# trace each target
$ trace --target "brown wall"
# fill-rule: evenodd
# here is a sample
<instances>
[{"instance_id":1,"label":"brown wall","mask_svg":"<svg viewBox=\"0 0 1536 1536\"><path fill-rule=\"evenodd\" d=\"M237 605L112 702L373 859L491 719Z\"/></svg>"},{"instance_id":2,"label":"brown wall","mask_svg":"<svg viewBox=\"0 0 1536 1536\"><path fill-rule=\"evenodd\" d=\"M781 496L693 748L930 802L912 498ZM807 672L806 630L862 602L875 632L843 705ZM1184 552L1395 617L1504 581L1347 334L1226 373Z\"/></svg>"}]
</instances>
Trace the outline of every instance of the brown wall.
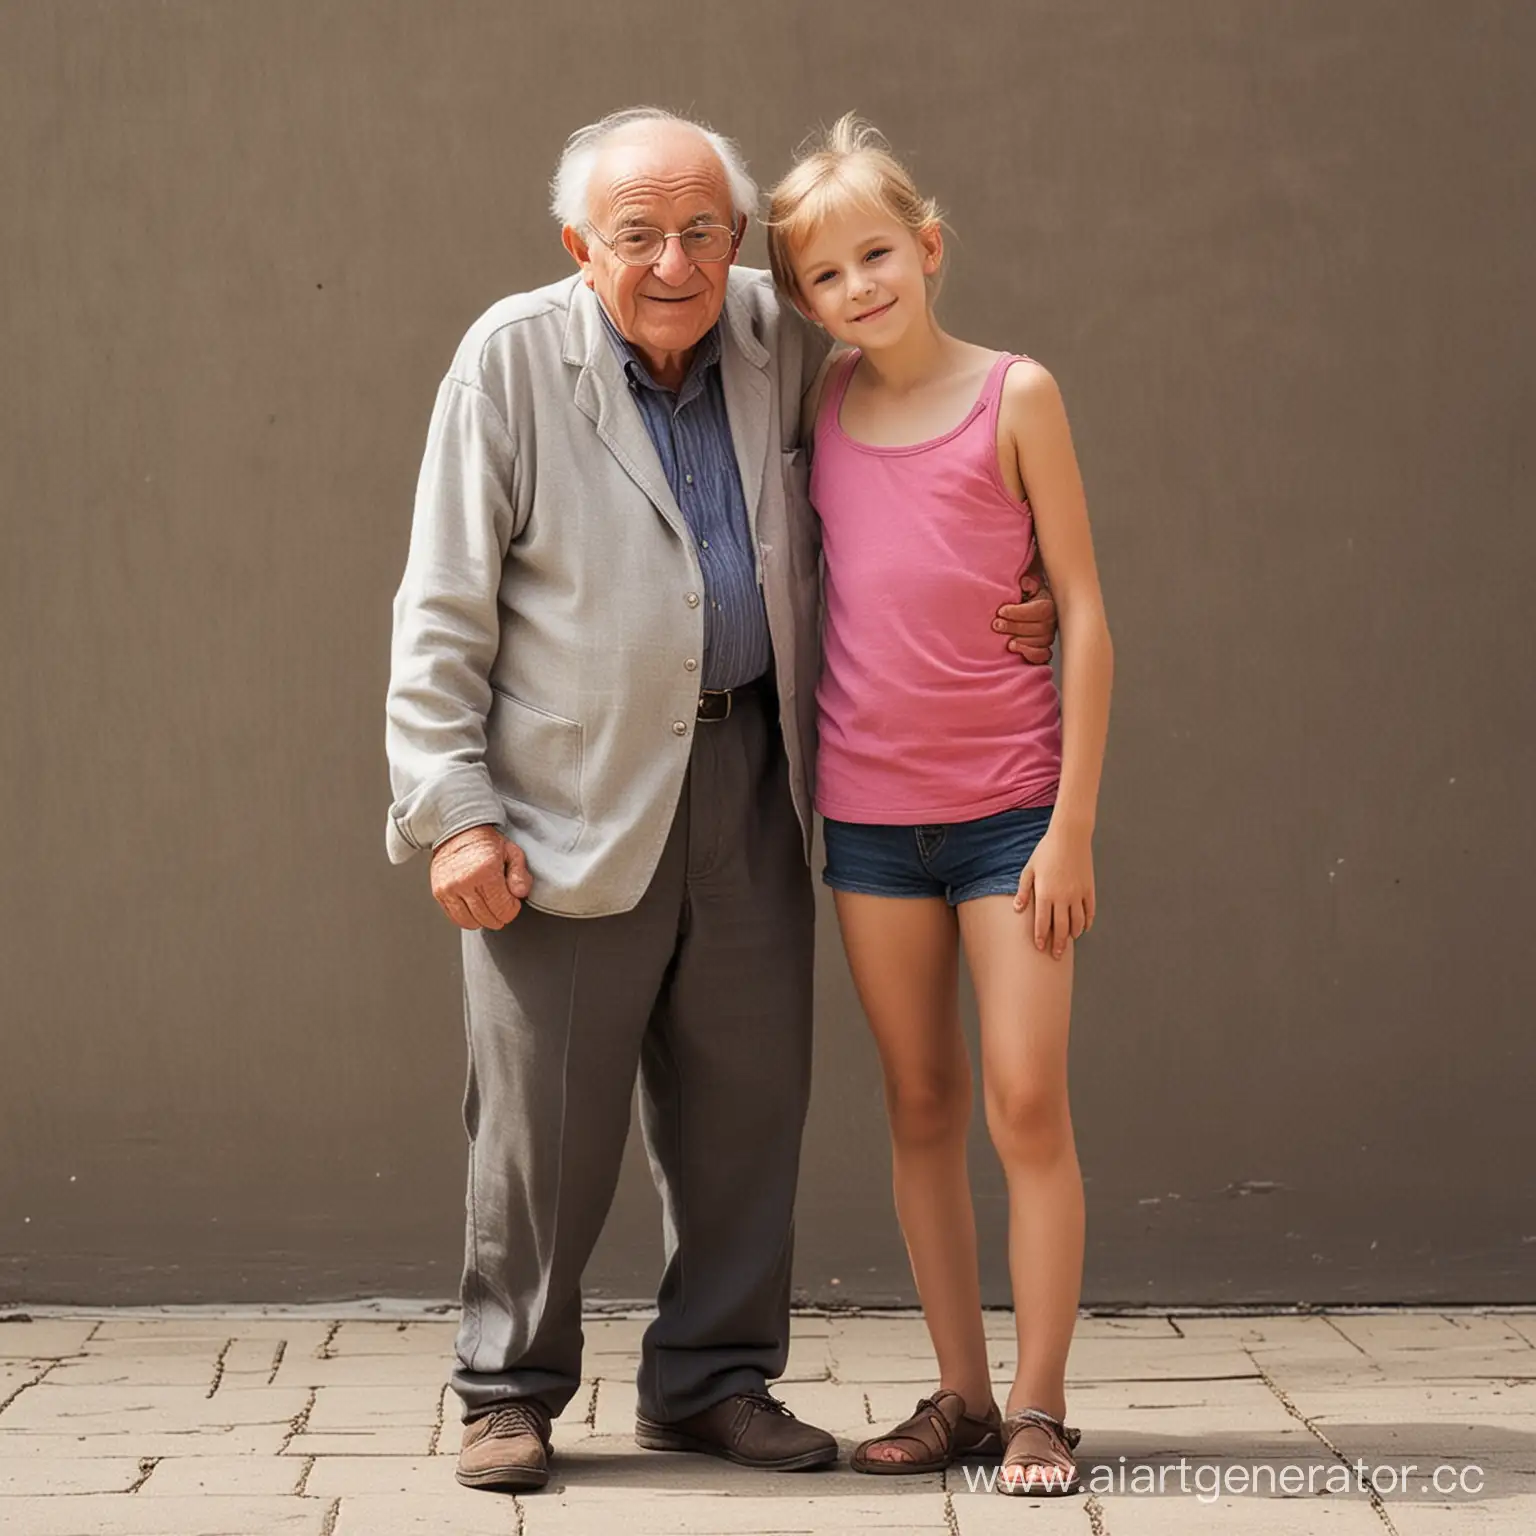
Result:
<instances>
[{"instance_id":1,"label":"brown wall","mask_svg":"<svg viewBox=\"0 0 1536 1536\"><path fill-rule=\"evenodd\" d=\"M0 1300L273 1300L453 1293L460 1241L462 1050L456 934L428 900L425 863L385 864L382 727L390 601L402 567L415 471L435 385L463 328L488 302L563 271L544 183L567 131L636 98L695 110L737 135L765 179L812 124L855 105L888 129L957 231L944 312L959 334L1040 356L1063 382L1084 465L1120 668L1097 852L1102 919L1081 955L1072 1072L1091 1223L1085 1298L1091 1303L1536 1301L1531 914L1536 746L1530 678L1532 342L1533 7L1510 3L1170 0L720 4L8 0L0 9L0 509L0 904ZM823 924L817 1086L801 1202L799 1279L811 1299L911 1299L889 1202L879 1086L830 923ZM657 1275L654 1203L635 1158L591 1277L594 1295L644 1297ZM1003 1299L1000 1178L977 1144L988 1293Z\"/></svg>"}]
</instances>

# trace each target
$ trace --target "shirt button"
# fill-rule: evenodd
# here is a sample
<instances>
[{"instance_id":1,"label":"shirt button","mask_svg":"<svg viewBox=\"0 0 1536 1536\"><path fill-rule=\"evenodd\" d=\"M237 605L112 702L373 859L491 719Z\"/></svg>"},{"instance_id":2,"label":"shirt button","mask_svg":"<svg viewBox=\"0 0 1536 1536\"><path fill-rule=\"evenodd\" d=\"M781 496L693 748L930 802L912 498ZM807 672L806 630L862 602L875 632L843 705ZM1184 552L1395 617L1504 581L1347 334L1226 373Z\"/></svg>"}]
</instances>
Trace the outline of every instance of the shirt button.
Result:
<instances>
[{"instance_id":1,"label":"shirt button","mask_svg":"<svg viewBox=\"0 0 1536 1536\"><path fill-rule=\"evenodd\" d=\"M697 668L698 664L697 659L689 658L684 661L684 667L687 672L694 672Z\"/></svg>"},{"instance_id":2,"label":"shirt button","mask_svg":"<svg viewBox=\"0 0 1536 1536\"><path fill-rule=\"evenodd\" d=\"M688 592L685 597L685 601L690 608L696 608L700 602L700 597L698 593L694 592Z\"/></svg>"},{"instance_id":3,"label":"shirt button","mask_svg":"<svg viewBox=\"0 0 1536 1536\"><path fill-rule=\"evenodd\" d=\"M681 720L673 722L672 729L675 735L680 736L686 735L687 731L687 723Z\"/></svg>"},{"instance_id":4,"label":"shirt button","mask_svg":"<svg viewBox=\"0 0 1536 1536\"><path fill-rule=\"evenodd\" d=\"M685 473L685 483L691 486L694 482L694 476L690 473Z\"/></svg>"},{"instance_id":5,"label":"shirt button","mask_svg":"<svg viewBox=\"0 0 1536 1536\"><path fill-rule=\"evenodd\" d=\"M704 550L709 550L709 544L707 538L702 538L700 541L700 548Z\"/></svg>"}]
</instances>

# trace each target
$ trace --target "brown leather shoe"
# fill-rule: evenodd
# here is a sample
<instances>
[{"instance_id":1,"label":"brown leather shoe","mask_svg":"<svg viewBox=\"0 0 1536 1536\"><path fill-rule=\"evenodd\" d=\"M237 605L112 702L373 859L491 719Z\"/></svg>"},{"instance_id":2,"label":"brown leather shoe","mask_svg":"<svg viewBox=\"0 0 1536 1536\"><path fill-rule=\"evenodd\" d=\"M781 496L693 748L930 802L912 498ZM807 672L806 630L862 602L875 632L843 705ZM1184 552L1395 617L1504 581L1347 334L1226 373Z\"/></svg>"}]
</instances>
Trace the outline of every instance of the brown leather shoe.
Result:
<instances>
[{"instance_id":1,"label":"brown leather shoe","mask_svg":"<svg viewBox=\"0 0 1536 1536\"><path fill-rule=\"evenodd\" d=\"M824 1467L836 1461L839 1452L836 1440L829 1433L798 1421L785 1405L766 1393L736 1394L687 1419L663 1424L637 1416L635 1439L641 1447L652 1450L694 1452L720 1457L735 1463L764 1470L795 1471Z\"/></svg>"},{"instance_id":2,"label":"brown leather shoe","mask_svg":"<svg viewBox=\"0 0 1536 1536\"><path fill-rule=\"evenodd\" d=\"M458 1482L468 1487L526 1490L544 1487L549 1477L550 1435L551 1417L545 1408L534 1400L521 1400L507 1404L465 1425L456 1474Z\"/></svg>"}]
</instances>

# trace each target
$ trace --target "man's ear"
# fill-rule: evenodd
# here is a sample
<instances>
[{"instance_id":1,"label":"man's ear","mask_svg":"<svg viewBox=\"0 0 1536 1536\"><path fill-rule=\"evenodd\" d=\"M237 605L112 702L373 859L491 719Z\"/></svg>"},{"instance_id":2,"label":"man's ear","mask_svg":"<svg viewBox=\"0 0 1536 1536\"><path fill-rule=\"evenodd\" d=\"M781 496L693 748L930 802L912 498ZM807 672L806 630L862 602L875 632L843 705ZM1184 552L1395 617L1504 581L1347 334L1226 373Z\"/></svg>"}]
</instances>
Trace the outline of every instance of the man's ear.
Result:
<instances>
[{"instance_id":1,"label":"man's ear","mask_svg":"<svg viewBox=\"0 0 1536 1536\"><path fill-rule=\"evenodd\" d=\"M736 223L734 241L729 260L729 265L735 265L740 255L740 250L748 224L748 217L743 214L738 216Z\"/></svg>"},{"instance_id":2,"label":"man's ear","mask_svg":"<svg viewBox=\"0 0 1536 1536\"><path fill-rule=\"evenodd\" d=\"M594 286L591 251L589 243L575 227L567 225L562 227L562 243L577 264L581 271L586 285L590 288Z\"/></svg>"}]
</instances>

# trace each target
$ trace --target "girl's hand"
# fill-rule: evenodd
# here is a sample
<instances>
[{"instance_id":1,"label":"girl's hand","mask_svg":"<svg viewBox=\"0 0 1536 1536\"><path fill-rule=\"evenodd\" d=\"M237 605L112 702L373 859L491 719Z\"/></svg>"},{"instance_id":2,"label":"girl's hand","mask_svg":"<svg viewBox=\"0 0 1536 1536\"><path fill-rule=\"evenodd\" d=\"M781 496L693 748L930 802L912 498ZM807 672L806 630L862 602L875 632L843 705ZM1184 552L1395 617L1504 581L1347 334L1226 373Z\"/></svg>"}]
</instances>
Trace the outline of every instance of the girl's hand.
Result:
<instances>
[{"instance_id":1,"label":"girl's hand","mask_svg":"<svg viewBox=\"0 0 1536 1536\"><path fill-rule=\"evenodd\" d=\"M1096 905L1092 857L1091 834L1052 824L1022 871L1014 904L1016 911L1022 913L1034 901L1033 928L1036 947L1042 950L1051 942L1053 958L1060 958L1065 951L1068 938L1078 938L1092 927Z\"/></svg>"}]
</instances>

